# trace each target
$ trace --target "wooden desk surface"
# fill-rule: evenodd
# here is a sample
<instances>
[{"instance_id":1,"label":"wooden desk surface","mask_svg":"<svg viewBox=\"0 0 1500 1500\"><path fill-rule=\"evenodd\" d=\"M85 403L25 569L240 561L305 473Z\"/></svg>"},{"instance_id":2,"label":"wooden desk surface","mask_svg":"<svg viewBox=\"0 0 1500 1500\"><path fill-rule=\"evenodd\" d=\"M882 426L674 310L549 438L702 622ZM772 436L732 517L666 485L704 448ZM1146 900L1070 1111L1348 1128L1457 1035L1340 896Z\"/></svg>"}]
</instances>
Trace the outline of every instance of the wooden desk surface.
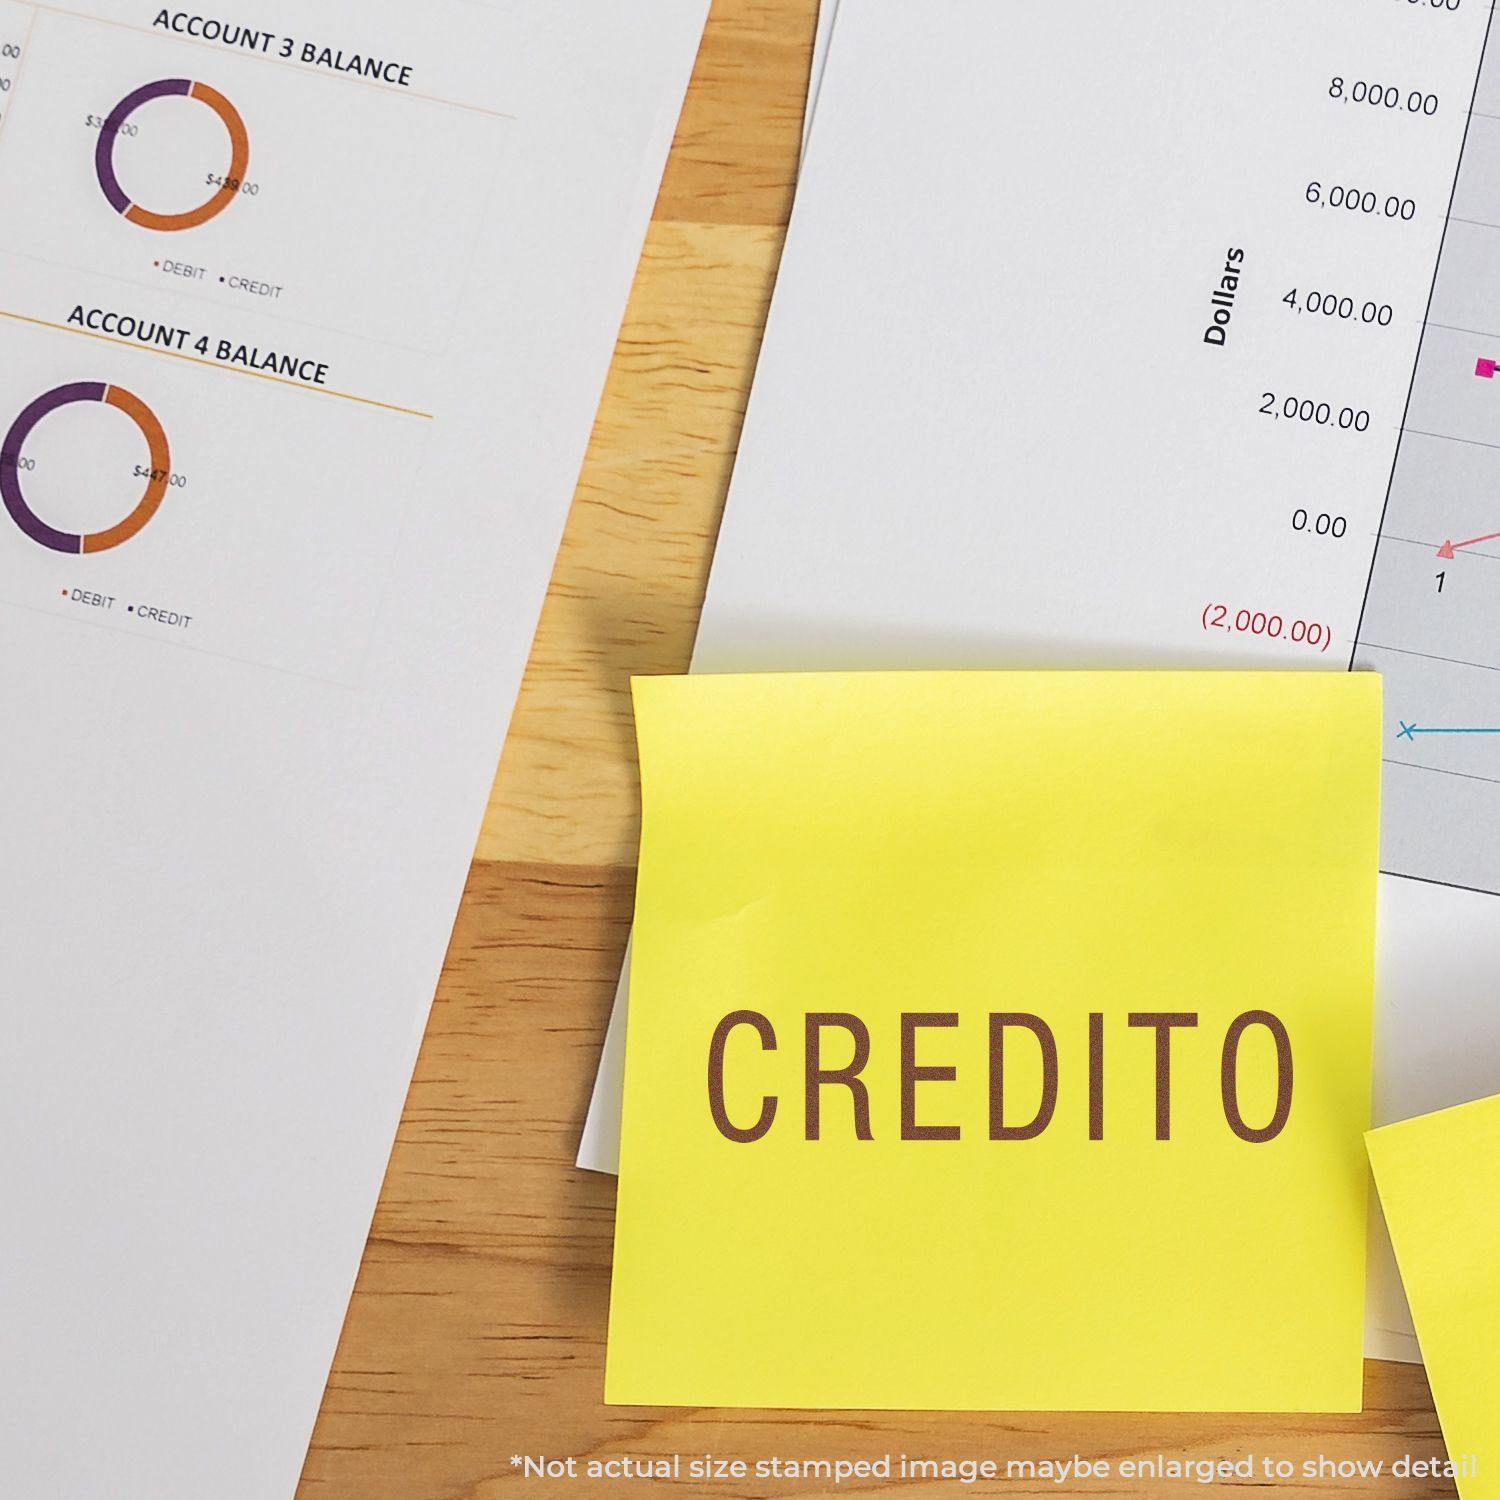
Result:
<instances>
[{"instance_id":1,"label":"wooden desk surface","mask_svg":"<svg viewBox=\"0 0 1500 1500\"><path fill-rule=\"evenodd\" d=\"M523 1479L512 1454L876 1457L888 1452L937 1457L1183 1456L1376 1459L1443 1452L1422 1370L1370 1363L1364 1416L1284 1418L788 1414L606 1408L601 1399L615 1185L571 1166L630 919L637 815L628 677L685 670L792 197L816 0L716 0L648 239L306 1469L299 1500L488 1500L511 1493L589 1495L604 1487ZM1278 1484L1276 1493L1452 1494L1446 1481ZM776 1480L664 1492L748 1496L835 1494L831 1486ZM1088 1487L1097 1495L1193 1493L1194 1485L1123 1486L1114 1481ZM913 1495L956 1493L951 1483L883 1484ZM1006 1494L1058 1493L1042 1483L1003 1486Z\"/></svg>"}]
</instances>

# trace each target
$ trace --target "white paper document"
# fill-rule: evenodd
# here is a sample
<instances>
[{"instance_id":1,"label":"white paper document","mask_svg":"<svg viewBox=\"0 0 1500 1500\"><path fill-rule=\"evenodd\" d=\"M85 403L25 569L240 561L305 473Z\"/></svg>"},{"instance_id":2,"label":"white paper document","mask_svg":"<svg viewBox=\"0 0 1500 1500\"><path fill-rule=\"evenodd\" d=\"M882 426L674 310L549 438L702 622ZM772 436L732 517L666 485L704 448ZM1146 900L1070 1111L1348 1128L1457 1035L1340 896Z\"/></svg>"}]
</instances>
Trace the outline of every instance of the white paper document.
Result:
<instances>
[{"instance_id":1,"label":"white paper document","mask_svg":"<svg viewBox=\"0 0 1500 1500\"><path fill-rule=\"evenodd\" d=\"M1389 709L1376 1119L1386 1120L1500 1090L1500 898L1500 614L1500 280L1500 47L1482 69L1491 10L1482 4L1206 3L1169 10L1065 2L1026 10L958 0L936 13L895 0L863 0L840 12L703 615L694 670L1211 665L1380 669ZM610 1168L619 1108L618 1046L607 1050L583 1161ZM1397 1286L1376 1268L1371 1353L1416 1357Z\"/></svg>"},{"instance_id":2,"label":"white paper document","mask_svg":"<svg viewBox=\"0 0 1500 1500\"><path fill-rule=\"evenodd\" d=\"M295 1488L707 8L707 0L623 7L600 0L259 0L211 14L126 0L47 5L0 0L0 999L6 1022L0 1053L0 1493L74 1500L271 1500Z\"/></svg>"},{"instance_id":3,"label":"white paper document","mask_svg":"<svg viewBox=\"0 0 1500 1500\"><path fill-rule=\"evenodd\" d=\"M838 8L838 0L820 0L810 67L808 90L804 112L802 147L804 154L810 141L817 103Z\"/></svg>"}]
</instances>

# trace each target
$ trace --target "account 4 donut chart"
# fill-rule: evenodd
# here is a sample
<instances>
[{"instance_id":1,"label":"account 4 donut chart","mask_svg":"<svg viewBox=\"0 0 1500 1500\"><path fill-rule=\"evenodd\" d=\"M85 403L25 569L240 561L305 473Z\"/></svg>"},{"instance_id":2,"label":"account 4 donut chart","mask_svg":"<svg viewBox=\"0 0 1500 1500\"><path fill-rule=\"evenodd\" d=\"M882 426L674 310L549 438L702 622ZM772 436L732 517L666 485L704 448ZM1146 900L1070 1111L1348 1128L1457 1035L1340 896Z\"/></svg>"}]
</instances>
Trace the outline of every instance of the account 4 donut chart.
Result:
<instances>
[{"instance_id":1,"label":"account 4 donut chart","mask_svg":"<svg viewBox=\"0 0 1500 1500\"><path fill-rule=\"evenodd\" d=\"M165 432L152 410L138 397L121 387L102 383L76 383L57 387L36 398L16 417L0 446L0 496L13 523L32 541L53 551L76 555L98 553L115 548L138 534L153 518L168 488L170 477L170 452ZM47 522L33 510L23 490L24 444L36 426L47 416L70 405L101 403L124 413L136 424L146 441L150 455L147 487L135 506L123 519L103 530L86 533L62 531Z\"/></svg>"},{"instance_id":2,"label":"account 4 donut chart","mask_svg":"<svg viewBox=\"0 0 1500 1500\"><path fill-rule=\"evenodd\" d=\"M243 119L229 99L208 85L185 78L168 78L145 84L125 96L111 111L101 127L95 153L95 164L99 185L110 205L129 222L151 230L169 232L193 229L215 218L239 195L249 163L249 136ZM134 113L151 101L175 97L191 98L206 105L218 116L228 133L231 149L230 164L216 191L198 207L178 213L160 213L132 201L119 182L114 158L119 135Z\"/></svg>"}]
</instances>

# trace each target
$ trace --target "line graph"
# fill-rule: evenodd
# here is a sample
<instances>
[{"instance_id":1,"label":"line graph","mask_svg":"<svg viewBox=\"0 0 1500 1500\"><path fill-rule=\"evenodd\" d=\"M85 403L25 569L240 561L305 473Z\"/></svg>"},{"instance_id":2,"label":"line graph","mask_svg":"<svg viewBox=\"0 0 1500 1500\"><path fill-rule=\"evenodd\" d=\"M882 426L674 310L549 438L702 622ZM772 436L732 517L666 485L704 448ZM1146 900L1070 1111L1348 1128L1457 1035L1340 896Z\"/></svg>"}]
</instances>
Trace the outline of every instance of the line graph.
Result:
<instances>
[{"instance_id":1,"label":"line graph","mask_svg":"<svg viewBox=\"0 0 1500 1500\"><path fill-rule=\"evenodd\" d=\"M1382 672L1392 725L1387 743L1382 863L1388 872L1426 881L1500 894L1500 545L1500 414L1494 383L1500 376L1500 285L1492 271L1500 256L1500 48L1490 49L1482 70L1375 555L1351 665Z\"/></svg>"}]
</instances>

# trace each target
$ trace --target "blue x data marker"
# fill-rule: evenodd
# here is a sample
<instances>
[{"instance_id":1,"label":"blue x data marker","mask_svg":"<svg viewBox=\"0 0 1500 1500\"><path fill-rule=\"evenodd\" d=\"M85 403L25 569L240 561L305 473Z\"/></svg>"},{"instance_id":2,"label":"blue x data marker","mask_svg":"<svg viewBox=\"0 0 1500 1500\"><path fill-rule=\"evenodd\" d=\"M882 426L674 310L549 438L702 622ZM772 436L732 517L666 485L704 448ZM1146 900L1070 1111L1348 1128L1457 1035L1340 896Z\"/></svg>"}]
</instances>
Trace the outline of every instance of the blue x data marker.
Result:
<instances>
[{"instance_id":1,"label":"blue x data marker","mask_svg":"<svg viewBox=\"0 0 1500 1500\"><path fill-rule=\"evenodd\" d=\"M1416 736L1437 735L1500 735L1500 726L1492 727L1427 727L1399 720L1400 728L1397 738L1415 742Z\"/></svg>"}]
</instances>

